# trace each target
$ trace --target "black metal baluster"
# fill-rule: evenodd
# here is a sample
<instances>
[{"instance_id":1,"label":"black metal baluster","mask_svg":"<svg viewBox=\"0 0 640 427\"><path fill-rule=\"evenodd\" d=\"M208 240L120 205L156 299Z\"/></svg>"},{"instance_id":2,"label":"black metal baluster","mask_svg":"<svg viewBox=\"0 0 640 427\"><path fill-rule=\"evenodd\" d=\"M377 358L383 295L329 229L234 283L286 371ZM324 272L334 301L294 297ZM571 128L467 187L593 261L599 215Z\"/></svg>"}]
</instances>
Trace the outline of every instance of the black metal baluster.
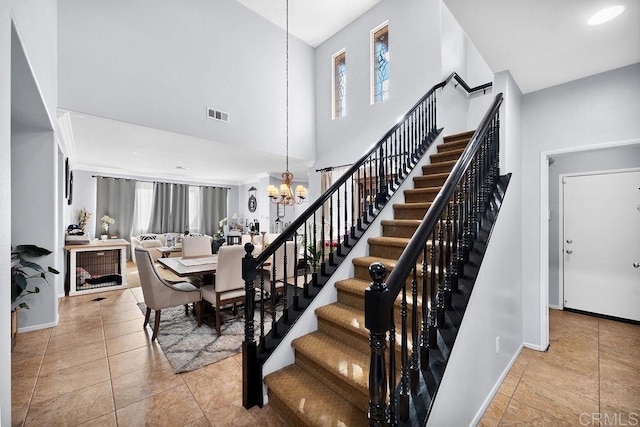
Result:
<instances>
[{"instance_id":1,"label":"black metal baluster","mask_svg":"<svg viewBox=\"0 0 640 427\"><path fill-rule=\"evenodd\" d=\"M444 250L444 227L442 214L437 225L438 229L438 252L437 256L438 260L438 279L437 312L436 310L437 318L437 325L439 329L444 327L445 312L444 277L443 271L444 269L444 258L443 254Z\"/></svg>"},{"instance_id":2,"label":"black metal baluster","mask_svg":"<svg viewBox=\"0 0 640 427\"><path fill-rule=\"evenodd\" d=\"M408 350L407 311L407 306L406 283L402 287L401 310L401 373L399 403L399 416L401 421L407 421L409 414L409 373Z\"/></svg>"},{"instance_id":3,"label":"black metal baluster","mask_svg":"<svg viewBox=\"0 0 640 427\"><path fill-rule=\"evenodd\" d=\"M460 193L457 185L452 198L453 205L452 208L452 224L453 228L452 232L451 251L451 267L450 286L453 293L459 293L458 282L458 246L459 228L458 219L459 201L458 194Z\"/></svg>"},{"instance_id":4,"label":"black metal baluster","mask_svg":"<svg viewBox=\"0 0 640 427\"><path fill-rule=\"evenodd\" d=\"M446 243L445 252L445 259L444 263L446 270L444 282L444 306L445 310L452 310L452 300L451 277L450 265L451 261L451 231L452 229L450 212L451 208L451 202L450 200L446 207L445 232L446 230L445 239Z\"/></svg>"},{"instance_id":5,"label":"black metal baluster","mask_svg":"<svg viewBox=\"0 0 640 427\"><path fill-rule=\"evenodd\" d=\"M421 320L422 326L421 331L420 354L420 362L423 369L427 367L428 363L428 309L430 301L430 296L428 292L428 280L429 276L428 271L428 261L427 245L425 245L423 249L422 272L422 293L421 314Z\"/></svg>"},{"instance_id":6,"label":"black metal baluster","mask_svg":"<svg viewBox=\"0 0 640 427\"><path fill-rule=\"evenodd\" d=\"M309 273L309 251L310 246L308 238L308 233L307 229L308 225L306 220L304 226L304 234L303 241L305 246L304 249L304 256L303 260L304 266L303 296L306 300L310 297L309 292L309 285L308 281Z\"/></svg>"},{"instance_id":7,"label":"black metal baluster","mask_svg":"<svg viewBox=\"0 0 640 427\"><path fill-rule=\"evenodd\" d=\"M293 297L293 307L294 311L300 311L301 309L299 302L298 274L297 262L298 246L298 234L296 229L293 236L293 245L294 249L293 251L294 259L289 261L293 264L293 274L294 272L293 281L294 294ZM289 273L285 269L285 276ZM285 279L285 280L289 279L285 277Z\"/></svg>"},{"instance_id":8,"label":"black metal baluster","mask_svg":"<svg viewBox=\"0 0 640 427\"><path fill-rule=\"evenodd\" d=\"M434 349L437 347L437 295L436 264L436 231L434 227L431 238L430 261L430 276L431 280L429 292L430 298L429 318L428 345L429 348Z\"/></svg>"},{"instance_id":9,"label":"black metal baluster","mask_svg":"<svg viewBox=\"0 0 640 427\"><path fill-rule=\"evenodd\" d=\"M390 312L389 350L389 365L388 386L389 394L388 417L389 424L393 425L397 424L396 416L398 404L396 397L396 388L397 384L396 371L396 338L395 315L395 309L392 304Z\"/></svg>"},{"instance_id":10,"label":"black metal baluster","mask_svg":"<svg viewBox=\"0 0 640 427\"><path fill-rule=\"evenodd\" d=\"M411 392L414 396L418 393L419 375L419 363L418 359L419 355L419 331L418 314L419 310L418 301L418 291L417 268L413 268L412 287L411 289L412 293L412 352L410 365L411 379Z\"/></svg>"},{"instance_id":11,"label":"black metal baluster","mask_svg":"<svg viewBox=\"0 0 640 427\"><path fill-rule=\"evenodd\" d=\"M283 277L283 314L282 318L284 323L288 323L289 321L288 293L287 274L288 274L287 265L287 242L285 241L281 247L283 251L283 263L282 267Z\"/></svg>"}]
</instances>

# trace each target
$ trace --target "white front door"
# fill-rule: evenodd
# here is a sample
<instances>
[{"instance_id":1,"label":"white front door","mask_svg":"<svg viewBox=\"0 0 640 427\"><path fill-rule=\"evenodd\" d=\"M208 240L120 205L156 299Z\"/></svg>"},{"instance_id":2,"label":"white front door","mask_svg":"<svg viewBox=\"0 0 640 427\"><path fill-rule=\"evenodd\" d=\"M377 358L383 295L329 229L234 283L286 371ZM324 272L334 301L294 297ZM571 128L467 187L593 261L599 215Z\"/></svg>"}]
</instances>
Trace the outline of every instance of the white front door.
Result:
<instances>
[{"instance_id":1,"label":"white front door","mask_svg":"<svg viewBox=\"0 0 640 427\"><path fill-rule=\"evenodd\" d=\"M640 321L640 171L564 177L563 194L563 255L564 307L621 318Z\"/></svg>"}]
</instances>

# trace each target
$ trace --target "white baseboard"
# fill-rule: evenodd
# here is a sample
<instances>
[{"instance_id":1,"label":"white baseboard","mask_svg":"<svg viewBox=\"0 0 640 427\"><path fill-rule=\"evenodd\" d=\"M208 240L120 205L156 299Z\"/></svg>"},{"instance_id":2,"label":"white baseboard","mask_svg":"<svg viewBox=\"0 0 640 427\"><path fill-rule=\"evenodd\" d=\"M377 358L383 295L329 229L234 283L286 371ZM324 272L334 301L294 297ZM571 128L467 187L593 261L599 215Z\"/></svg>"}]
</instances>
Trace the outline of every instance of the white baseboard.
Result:
<instances>
[{"instance_id":1,"label":"white baseboard","mask_svg":"<svg viewBox=\"0 0 640 427\"><path fill-rule=\"evenodd\" d=\"M48 323L24 327L20 327L18 330L18 333L25 333L34 331L42 329L50 328L54 327L58 325L58 321L56 319L56 321Z\"/></svg>"},{"instance_id":2,"label":"white baseboard","mask_svg":"<svg viewBox=\"0 0 640 427\"><path fill-rule=\"evenodd\" d=\"M526 347L530 349L538 351L543 352L547 350L546 348L542 348L540 345L528 343L524 342L526 343L523 343L524 347Z\"/></svg>"},{"instance_id":3,"label":"white baseboard","mask_svg":"<svg viewBox=\"0 0 640 427\"><path fill-rule=\"evenodd\" d=\"M549 304L548 306L550 309L563 310L563 308L561 306L557 305Z\"/></svg>"},{"instance_id":4,"label":"white baseboard","mask_svg":"<svg viewBox=\"0 0 640 427\"><path fill-rule=\"evenodd\" d=\"M526 345L522 343L519 348L517 352L515 352L513 356L493 387L483 403L479 409L470 425L474 426L479 424L486 411L490 405L498 391L508 373L520 354L522 350Z\"/></svg>"}]
</instances>

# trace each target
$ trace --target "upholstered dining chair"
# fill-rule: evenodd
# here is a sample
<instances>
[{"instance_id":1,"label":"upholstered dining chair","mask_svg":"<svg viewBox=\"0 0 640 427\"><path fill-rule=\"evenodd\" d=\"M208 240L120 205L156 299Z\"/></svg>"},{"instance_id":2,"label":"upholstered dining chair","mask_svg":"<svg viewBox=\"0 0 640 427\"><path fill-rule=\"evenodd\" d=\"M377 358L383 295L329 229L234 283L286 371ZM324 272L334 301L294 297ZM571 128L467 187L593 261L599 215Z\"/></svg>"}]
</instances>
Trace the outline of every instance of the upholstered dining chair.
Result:
<instances>
[{"instance_id":1,"label":"upholstered dining chair","mask_svg":"<svg viewBox=\"0 0 640 427\"><path fill-rule=\"evenodd\" d=\"M216 322L216 332L219 337L221 334L221 324L222 320L220 311L223 306L240 302L244 302L245 294L245 284L242 278L242 259L246 253L244 246L240 245L221 246L218 255L217 270L215 274L215 285L205 285L200 288L203 300L210 302L215 308ZM199 310L199 316L201 316L203 310Z\"/></svg>"},{"instance_id":2,"label":"upholstered dining chair","mask_svg":"<svg viewBox=\"0 0 640 427\"><path fill-rule=\"evenodd\" d=\"M208 236L185 236L182 240L182 257L187 258L208 257L212 256L212 239Z\"/></svg>"},{"instance_id":3,"label":"upholstered dining chair","mask_svg":"<svg viewBox=\"0 0 640 427\"><path fill-rule=\"evenodd\" d=\"M199 315L201 311L200 303L201 299L201 291L189 282L170 282L160 277L153 264L152 257L147 249L140 247L135 247L135 255L141 285L145 303L147 307L143 327L144 329L149 322L151 310L155 310L155 314L152 341L157 338L159 328L162 309L171 307L196 303L196 310ZM197 319L201 319L200 315Z\"/></svg>"}]
</instances>

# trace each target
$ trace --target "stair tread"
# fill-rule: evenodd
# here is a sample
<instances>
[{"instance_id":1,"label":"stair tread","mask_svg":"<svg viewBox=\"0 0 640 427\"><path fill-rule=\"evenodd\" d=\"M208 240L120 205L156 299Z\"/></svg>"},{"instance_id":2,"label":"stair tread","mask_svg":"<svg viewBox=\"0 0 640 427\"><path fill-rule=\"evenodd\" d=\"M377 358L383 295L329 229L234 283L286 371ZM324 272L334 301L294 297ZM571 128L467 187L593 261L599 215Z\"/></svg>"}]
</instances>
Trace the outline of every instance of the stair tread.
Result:
<instances>
[{"instance_id":1,"label":"stair tread","mask_svg":"<svg viewBox=\"0 0 640 427\"><path fill-rule=\"evenodd\" d=\"M367 424L367 414L363 412L343 398L338 395L314 377L298 366L293 364L265 377L265 382L270 392L275 393L281 401L287 404L288 408L309 425L331 425L358 426Z\"/></svg>"},{"instance_id":2,"label":"stair tread","mask_svg":"<svg viewBox=\"0 0 640 427\"><path fill-rule=\"evenodd\" d=\"M421 220L407 219L395 219L391 220L382 220L381 223L384 227L384 225L391 226L411 226L411 227L420 225L422 221Z\"/></svg>"},{"instance_id":3,"label":"stair tread","mask_svg":"<svg viewBox=\"0 0 640 427\"><path fill-rule=\"evenodd\" d=\"M317 308L315 312L318 317L325 319L344 328L352 331L362 336L367 337L369 336L369 330L364 327L364 312L356 308L337 302Z\"/></svg>"},{"instance_id":4,"label":"stair tread","mask_svg":"<svg viewBox=\"0 0 640 427\"><path fill-rule=\"evenodd\" d=\"M476 131L474 130L471 130L463 132L449 135L447 135L443 137L444 143L447 143L459 140L460 139L468 138L470 139Z\"/></svg>"},{"instance_id":5,"label":"stair tread","mask_svg":"<svg viewBox=\"0 0 640 427\"><path fill-rule=\"evenodd\" d=\"M421 208L428 207L433 203L431 202L410 202L408 203L401 203L393 204L393 209L400 208Z\"/></svg>"},{"instance_id":6,"label":"stair tread","mask_svg":"<svg viewBox=\"0 0 640 427\"><path fill-rule=\"evenodd\" d=\"M397 247L406 247L410 240L409 238L391 237L379 236L381 237L372 237L368 239L368 245L381 245Z\"/></svg>"},{"instance_id":7,"label":"stair tread","mask_svg":"<svg viewBox=\"0 0 640 427\"><path fill-rule=\"evenodd\" d=\"M370 354L363 353L346 344L318 331L313 332L295 339L291 343L297 352L302 352L308 359L312 360L327 371L340 378L363 393L368 395L368 380L370 361ZM349 361L348 366L343 362Z\"/></svg>"}]
</instances>

